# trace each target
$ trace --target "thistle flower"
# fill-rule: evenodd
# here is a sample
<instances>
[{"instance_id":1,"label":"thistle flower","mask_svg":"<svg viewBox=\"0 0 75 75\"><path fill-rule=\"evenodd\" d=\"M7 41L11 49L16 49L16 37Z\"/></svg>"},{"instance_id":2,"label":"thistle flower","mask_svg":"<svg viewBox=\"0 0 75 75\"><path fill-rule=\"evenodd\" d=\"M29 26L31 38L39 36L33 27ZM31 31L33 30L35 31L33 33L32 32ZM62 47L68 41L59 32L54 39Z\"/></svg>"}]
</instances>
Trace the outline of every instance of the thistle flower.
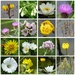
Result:
<instances>
[{"instance_id":1,"label":"thistle flower","mask_svg":"<svg viewBox=\"0 0 75 75\"><path fill-rule=\"evenodd\" d=\"M9 29L8 28L4 28L3 30L2 28L2 32L4 35L8 35L9 33Z\"/></svg>"},{"instance_id":2,"label":"thistle flower","mask_svg":"<svg viewBox=\"0 0 75 75\"><path fill-rule=\"evenodd\" d=\"M59 8L58 8L61 13L61 14L63 18L68 17L68 15L70 15L73 11L72 6L66 3L64 3L60 5Z\"/></svg>"}]
</instances>

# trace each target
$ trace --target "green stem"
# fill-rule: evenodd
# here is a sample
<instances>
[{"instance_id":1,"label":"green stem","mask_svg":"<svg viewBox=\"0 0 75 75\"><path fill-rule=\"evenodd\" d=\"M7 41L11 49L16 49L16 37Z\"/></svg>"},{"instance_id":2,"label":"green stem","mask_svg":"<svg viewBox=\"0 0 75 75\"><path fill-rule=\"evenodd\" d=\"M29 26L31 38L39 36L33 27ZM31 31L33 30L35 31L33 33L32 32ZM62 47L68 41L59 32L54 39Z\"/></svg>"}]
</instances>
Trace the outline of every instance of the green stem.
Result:
<instances>
[{"instance_id":1,"label":"green stem","mask_svg":"<svg viewBox=\"0 0 75 75\"><path fill-rule=\"evenodd\" d=\"M47 53L47 49L44 54L45 56Z\"/></svg>"},{"instance_id":2,"label":"green stem","mask_svg":"<svg viewBox=\"0 0 75 75\"><path fill-rule=\"evenodd\" d=\"M68 55L68 50L66 48L66 55Z\"/></svg>"}]
</instances>

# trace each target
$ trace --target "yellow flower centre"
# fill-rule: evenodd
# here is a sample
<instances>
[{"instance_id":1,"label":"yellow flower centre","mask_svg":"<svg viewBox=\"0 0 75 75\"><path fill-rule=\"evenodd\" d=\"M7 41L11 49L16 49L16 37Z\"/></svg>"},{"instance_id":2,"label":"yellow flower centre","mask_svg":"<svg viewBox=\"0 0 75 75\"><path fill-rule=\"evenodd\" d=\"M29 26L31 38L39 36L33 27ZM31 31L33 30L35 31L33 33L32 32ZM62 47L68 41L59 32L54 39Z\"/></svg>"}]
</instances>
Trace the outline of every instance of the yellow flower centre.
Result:
<instances>
[{"instance_id":1,"label":"yellow flower centre","mask_svg":"<svg viewBox=\"0 0 75 75\"><path fill-rule=\"evenodd\" d=\"M14 50L14 45L9 45L8 49L10 50Z\"/></svg>"},{"instance_id":2,"label":"yellow flower centre","mask_svg":"<svg viewBox=\"0 0 75 75\"><path fill-rule=\"evenodd\" d=\"M26 51L30 50L26 47L25 50Z\"/></svg>"},{"instance_id":3,"label":"yellow flower centre","mask_svg":"<svg viewBox=\"0 0 75 75\"><path fill-rule=\"evenodd\" d=\"M41 62L45 62L47 60L44 58L40 58L40 60Z\"/></svg>"},{"instance_id":4,"label":"yellow flower centre","mask_svg":"<svg viewBox=\"0 0 75 75\"><path fill-rule=\"evenodd\" d=\"M49 11L51 9L47 7L42 10L44 10Z\"/></svg>"}]
</instances>

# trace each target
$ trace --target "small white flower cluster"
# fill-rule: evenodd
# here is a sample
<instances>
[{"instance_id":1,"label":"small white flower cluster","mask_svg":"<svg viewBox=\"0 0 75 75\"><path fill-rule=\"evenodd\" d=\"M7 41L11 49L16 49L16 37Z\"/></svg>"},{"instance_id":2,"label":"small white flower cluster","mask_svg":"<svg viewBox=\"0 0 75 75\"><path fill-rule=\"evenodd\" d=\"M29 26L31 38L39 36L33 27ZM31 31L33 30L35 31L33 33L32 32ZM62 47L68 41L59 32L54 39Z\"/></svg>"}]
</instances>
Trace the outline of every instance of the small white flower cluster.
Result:
<instances>
[{"instance_id":1,"label":"small white flower cluster","mask_svg":"<svg viewBox=\"0 0 75 75\"><path fill-rule=\"evenodd\" d=\"M53 50L54 49L54 45L52 41L48 40L50 41L47 41L43 42L42 46L39 47L41 48L46 48L50 50Z\"/></svg>"},{"instance_id":2,"label":"small white flower cluster","mask_svg":"<svg viewBox=\"0 0 75 75\"><path fill-rule=\"evenodd\" d=\"M26 42L22 43L23 50L22 48L23 53L25 53L25 54L29 52L29 48L31 50L36 50L37 46L36 44L27 42Z\"/></svg>"}]
</instances>

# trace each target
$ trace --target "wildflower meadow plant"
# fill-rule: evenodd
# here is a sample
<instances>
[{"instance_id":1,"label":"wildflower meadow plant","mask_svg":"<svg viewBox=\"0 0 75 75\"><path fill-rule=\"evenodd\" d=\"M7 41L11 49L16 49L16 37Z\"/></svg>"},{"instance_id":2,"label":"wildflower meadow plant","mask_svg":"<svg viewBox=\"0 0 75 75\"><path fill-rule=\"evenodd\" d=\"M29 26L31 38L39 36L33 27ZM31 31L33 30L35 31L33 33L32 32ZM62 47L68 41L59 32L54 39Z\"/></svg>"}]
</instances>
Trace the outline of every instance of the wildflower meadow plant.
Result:
<instances>
[{"instance_id":1,"label":"wildflower meadow plant","mask_svg":"<svg viewBox=\"0 0 75 75\"><path fill-rule=\"evenodd\" d=\"M29 23L29 22L25 20L24 23L20 23L21 29L21 36L27 37L28 36L35 36L36 35L37 27L36 29L37 25L36 27L36 22Z\"/></svg>"}]
</instances>

